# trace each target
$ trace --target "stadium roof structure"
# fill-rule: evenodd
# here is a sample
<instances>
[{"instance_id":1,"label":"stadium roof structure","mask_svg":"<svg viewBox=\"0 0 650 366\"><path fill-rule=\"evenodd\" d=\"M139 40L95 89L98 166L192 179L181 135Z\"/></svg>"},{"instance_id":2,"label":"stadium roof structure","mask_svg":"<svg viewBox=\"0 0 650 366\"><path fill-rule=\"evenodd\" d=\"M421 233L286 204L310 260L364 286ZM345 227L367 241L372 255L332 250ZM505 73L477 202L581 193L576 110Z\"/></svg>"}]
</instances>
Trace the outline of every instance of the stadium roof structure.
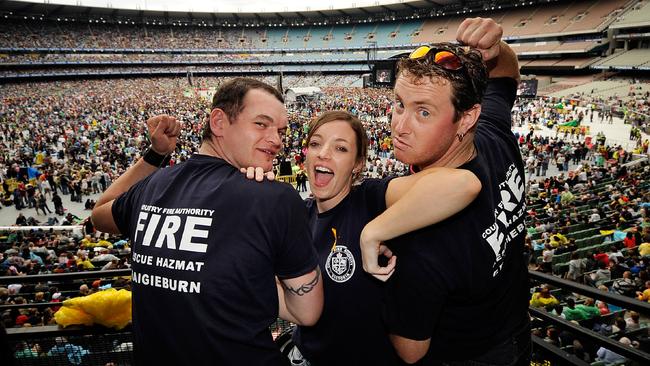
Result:
<instances>
[{"instance_id":1,"label":"stadium roof structure","mask_svg":"<svg viewBox=\"0 0 650 366\"><path fill-rule=\"evenodd\" d=\"M159 11L213 13L266 13L289 12L328 11L342 9L365 8L386 6L392 10L403 10L408 9L412 6L418 8L426 7L426 3L444 5L461 1L455 0L436 0L428 1L406 0L350 0L312 0L303 3L292 0L275 0L270 2L263 0L221 0L217 1L195 0L178 1L174 0L46 0L16 0L17 2L34 3L47 3L55 5L67 5L100 8L142 10L147 11ZM409 3L421 3L413 5Z\"/></svg>"},{"instance_id":2,"label":"stadium roof structure","mask_svg":"<svg viewBox=\"0 0 650 366\"><path fill-rule=\"evenodd\" d=\"M385 21L405 19L425 18L450 14L470 13L503 6L530 5L537 3L557 2L559 0L490 0L486 1L470 0L393 0L309 1L301 5L297 2L283 1L276 2L244 0L227 2L223 1L205 1L193 0L168 2L167 8L157 4L163 1L147 0L21 0L0 0L0 15L5 18L44 19L63 21L97 22L108 23L120 21L135 24L141 24L154 19L154 24L206 25L254 26L295 26ZM181 11L179 5L186 9Z\"/></svg>"}]
</instances>

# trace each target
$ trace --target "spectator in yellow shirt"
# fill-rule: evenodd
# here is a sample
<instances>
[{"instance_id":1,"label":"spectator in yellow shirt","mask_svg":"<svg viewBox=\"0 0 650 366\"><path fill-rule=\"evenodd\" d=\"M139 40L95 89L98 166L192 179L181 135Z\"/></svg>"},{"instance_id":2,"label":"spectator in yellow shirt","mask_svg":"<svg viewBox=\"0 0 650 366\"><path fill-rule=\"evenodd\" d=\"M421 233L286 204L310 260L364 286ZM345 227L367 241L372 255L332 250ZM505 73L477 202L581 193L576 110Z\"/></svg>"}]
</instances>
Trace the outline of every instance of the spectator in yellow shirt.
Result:
<instances>
[{"instance_id":1,"label":"spectator in yellow shirt","mask_svg":"<svg viewBox=\"0 0 650 366\"><path fill-rule=\"evenodd\" d=\"M643 242L638 248L639 254L642 256L650 256L650 243L646 242Z\"/></svg>"},{"instance_id":2,"label":"spectator in yellow shirt","mask_svg":"<svg viewBox=\"0 0 650 366\"><path fill-rule=\"evenodd\" d=\"M551 235L551 239L550 244L555 248L565 246L569 243L569 240L563 235L559 233L558 233Z\"/></svg>"},{"instance_id":3,"label":"spectator in yellow shirt","mask_svg":"<svg viewBox=\"0 0 650 366\"><path fill-rule=\"evenodd\" d=\"M541 308L540 307L546 308L554 306L559 304L559 301L551 294L548 285L543 285L539 292L535 292L532 296L530 302L530 306Z\"/></svg>"},{"instance_id":4,"label":"spectator in yellow shirt","mask_svg":"<svg viewBox=\"0 0 650 366\"><path fill-rule=\"evenodd\" d=\"M90 269L94 269L95 267L91 262L88 257L84 254L81 254L77 260L76 259L77 266L78 268L82 268L87 270Z\"/></svg>"}]
</instances>

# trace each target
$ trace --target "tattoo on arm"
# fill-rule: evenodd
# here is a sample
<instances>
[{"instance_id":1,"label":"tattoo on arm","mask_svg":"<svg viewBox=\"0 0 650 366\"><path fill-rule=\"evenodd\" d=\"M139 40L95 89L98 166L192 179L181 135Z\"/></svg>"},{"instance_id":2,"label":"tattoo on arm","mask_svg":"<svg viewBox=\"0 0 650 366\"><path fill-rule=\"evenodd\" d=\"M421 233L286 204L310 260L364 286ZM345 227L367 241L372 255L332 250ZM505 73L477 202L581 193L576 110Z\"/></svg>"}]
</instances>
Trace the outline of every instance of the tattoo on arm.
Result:
<instances>
[{"instance_id":1,"label":"tattoo on arm","mask_svg":"<svg viewBox=\"0 0 650 366\"><path fill-rule=\"evenodd\" d=\"M295 288L288 286L281 280L282 287L292 295L297 296L302 296L312 291L318 283L320 279L321 272L319 265L316 268L316 273L313 279L307 283L301 285L297 288Z\"/></svg>"}]
</instances>

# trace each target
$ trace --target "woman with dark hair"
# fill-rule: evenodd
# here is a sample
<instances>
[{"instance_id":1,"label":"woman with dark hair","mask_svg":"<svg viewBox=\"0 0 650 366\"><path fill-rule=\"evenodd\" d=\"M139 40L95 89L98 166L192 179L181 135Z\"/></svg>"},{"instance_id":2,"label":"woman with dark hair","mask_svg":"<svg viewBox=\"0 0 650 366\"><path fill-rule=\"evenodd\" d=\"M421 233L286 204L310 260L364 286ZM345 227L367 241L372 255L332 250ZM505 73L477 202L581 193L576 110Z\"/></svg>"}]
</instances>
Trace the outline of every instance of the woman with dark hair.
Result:
<instances>
[{"instance_id":1,"label":"woman with dark hair","mask_svg":"<svg viewBox=\"0 0 650 366\"><path fill-rule=\"evenodd\" d=\"M465 207L476 197L481 187L477 178L467 170L438 168L404 177L379 179L361 179L365 167L368 142L364 127L356 117L345 111L331 111L323 114L311 123L306 142L307 146L305 168L313 198L306 201L315 246L323 275L325 304L320 320L313 326L299 326L292 337L297 347L291 351L290 358L296 362L304 358L312 365L348 364L393 365L400 362L390 342L381 318L381 305L384 283L363 271L359 237L366 223L381 215L390 214L391 219L384 229L394 237L446 219ZM389 273L394 268L396 259L383 244L379 253L388 260ZM407 199L410 194L418 194L419 202Z\"/></svg>"}]
</instances>

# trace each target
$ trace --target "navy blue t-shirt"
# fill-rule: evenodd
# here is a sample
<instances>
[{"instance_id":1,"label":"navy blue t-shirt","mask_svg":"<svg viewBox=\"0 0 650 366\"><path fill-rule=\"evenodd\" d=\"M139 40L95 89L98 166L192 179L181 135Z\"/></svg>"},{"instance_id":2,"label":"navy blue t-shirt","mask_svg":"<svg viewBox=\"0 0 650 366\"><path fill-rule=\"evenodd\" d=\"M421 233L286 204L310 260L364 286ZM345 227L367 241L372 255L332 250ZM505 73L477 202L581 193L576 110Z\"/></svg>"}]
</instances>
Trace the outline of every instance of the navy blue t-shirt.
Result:
<instances>
[{"instance_id":1,"label":"navy blue t-shirt","mask_svg":"<svg viewBox=\"0 0 650 366\"><path fill-rule=\"evenodd\" d=\"M184 163L158 171L137 184L115 201L112 207L113 216L120 231L129 235L133 244L133 327L135 339L135 358L137 364L247 365L280 365L286 362L273 342L269 327L278 316L278 300L274 276L281 278L294 278L313 270L317 264L317 257L312 244L304 203L290 185L276 182L260 183L246 179L237 169L220 159L204 155L194 155Z\"/></svg>"},{"instance_id":2,"label":"navy blue t-shirt","mask_svg":"<svg viewBox=\"0 0 650 366\"><path fill-rule=\"evenodd\" d=\"M307 200L310 224L324 283L325 302L323 312L317 324L311 327L299 327L294 334L294 341L303 355L314 365L396 365L398 359L387 335L388 334L381 317L381 306L384 288L384 283L374 278L363 270L359 241L360 234L365 225L385 210L385 194L390 179L368 179L358 186L353 187L350 193L336 207L319 214L315 201L311 199Z\"/></svg>"},{"instance_id":3,"label":"navy blue t-shirt","mask_svg":"<svg viewBox=\"0 0 650 366\"><path fill-rule=\"evenodd\" d=\"M457 360L470 359L503 342L528 324L528 309L527 264L523 256L525 231L524 167L518 147L510 128L510 111L515 100L516 82L512 79L490 79L484 99L475 137L478 156L459 168L471 170L482 182L482 189L477 198L461 212L439 223L400 237L390 243L391 248L398 258L396 271L387 283L386 308L385 318L391 333L415 340L431 339L430 349L421 364L435 364L434 360Z\"/></svg>"}]
</instances>

